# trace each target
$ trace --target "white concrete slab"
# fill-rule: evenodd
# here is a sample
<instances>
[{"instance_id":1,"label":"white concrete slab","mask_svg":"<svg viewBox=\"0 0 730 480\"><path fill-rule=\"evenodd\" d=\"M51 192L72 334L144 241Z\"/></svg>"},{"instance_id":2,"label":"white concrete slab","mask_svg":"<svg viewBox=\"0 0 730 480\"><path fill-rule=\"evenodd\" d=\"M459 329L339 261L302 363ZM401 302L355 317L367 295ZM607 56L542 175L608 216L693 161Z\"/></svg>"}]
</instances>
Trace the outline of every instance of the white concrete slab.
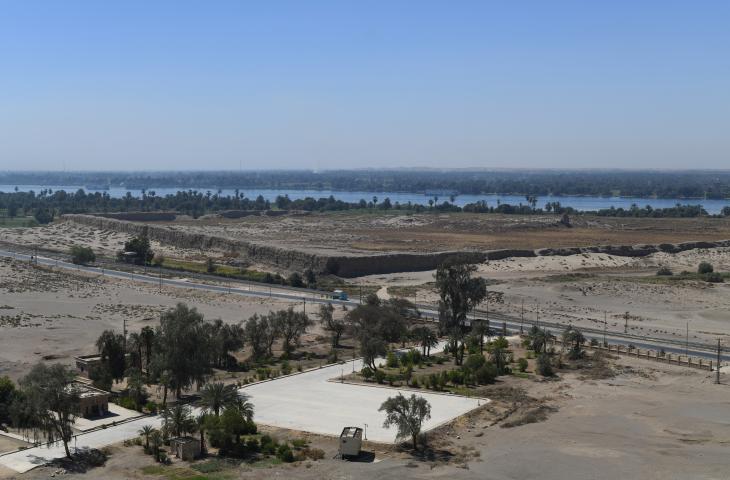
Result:
<instances>
[{"instance_id":1,"label":"white concrete slab","mask_svg":"<svg viewBox=\"0 0 730 480\"><path fill-rule=\"evenodd\" d=\"M240 390L250 396L255 408L255 421L261 424L327 435L338 436L345 426L357 426L367 429L367 440L393 444L396 436L396 428L385 429L382 425L386 414L377 410L387 398L398 394L398 389L334 382L328 381L352 372L353 360L343 365L335 365L271 381L246 386ZM424 391L413 392L403 389L403 394L407 396L413 393L425 397L431 405L431 419L424 424L424 432L466 413L489 400L432 393ZM362 369L362 361L354 360L354 370Z\"/></svg>"}]
</instances>

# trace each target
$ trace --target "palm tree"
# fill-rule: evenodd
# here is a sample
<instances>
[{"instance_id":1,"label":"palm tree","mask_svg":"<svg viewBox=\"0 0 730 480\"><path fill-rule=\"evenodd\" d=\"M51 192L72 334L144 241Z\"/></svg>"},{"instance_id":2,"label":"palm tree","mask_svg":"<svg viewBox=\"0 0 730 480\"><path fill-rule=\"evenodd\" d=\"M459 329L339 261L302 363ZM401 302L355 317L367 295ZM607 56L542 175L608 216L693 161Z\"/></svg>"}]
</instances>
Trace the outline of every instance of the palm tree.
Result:
<instances>
[{"instance_id":1,"label":"palm tree","mask_svg":"<svg viewBox=\"0 0 730 480\"><path fill-rule=\"evenodd\" d=\"M585 337L583 335L581 331L571 326L570 326L563 332L562 337L563 345L565 346L570 345L569 358L574 359L579 358L582 354L582 346L585 341Z\"/></svg>"},{"instance_id":2,"label":"palm tree","mask_svg":"<svg viewBox=\"0 0 730 480\"><path fill-rule=\"evenodd\" d=\"M546 330L543 330L534 325L528 335L531 341L531 346L533 350L537 353L543 352L543 353L547 352L547 348L548 342L552 340L554 336Z\"/></svg>"},{"instance_id":3,"label":"palm tree","mask_svg":"<svg viewBox=\"0 0 730 480\"><path fill-rule=\"evenodd\" d=\"M180 404L176 404L172 409L166 409L163 413L163 428L168 434L172 433L174 436L179 437L187 433L193 432L195 429L195 423L191 415L191 411L189 406Z\"/></svg>"},{"instance_id":4,"label":"palm tree","mask_svg":"<svg viewBox=\"0 0 730 480\"><path fill-rule=\"evenodd\" d=\"M434 331L428 327L422 326L414 329L414 335L415 339L419 342L422 348L422 352L424 356L430 356L430 349L438 345L438 338Z\"/></svg>"},{"instance_id":5,"label":"palm tree","mask_svg":"<svg viewBox=\"0 0 730 480\"><path fill-rule=\"evenodd\" d=\"M144 437L145 441L145 451L149 451L150 443L150 437L156 430L150 425L144 425L138 432L139 435Z\"/></svg>"},{"instance_id":6,"label":"palm tree","mask_svg":"<svg viewBox=\"0 0 730 480\"><path fill-rule=\"evenodd\" d=\"M205 443L205 434L206 416L204 413L197 416L195 420L196 426L199 433L200 439L200 446L201 454L205 454L206 450Z\"/></svg>"},{"instance_id":7,"label":"palm tree","mask_svg":"<svg viewBox=\"0 0 730 480\"><path fill-rule=\"evenodd\" d=\"M225 385L220 382L206 384L201 393L201 404L206 412L213 412L216 417L218 417L221 410L235 404L237 399L238 395L235 385Z\"/></svg>"},{"instance_id":8,"label":"palm tree","mask_svg":"<svg viewBox=\"0 0 730 480\"><path fill-rule=\"evenodd\" d=\"M161 447L164 441L162 434L159 430L153 430L150 436L150 441L152 445L153 453L156 461L159 462L160 460L160 453Z\"/></svg>"},{"instance_id":9,"label":"palm tree","mask_svg":"<svg viewBox=\"0 0 730 480\"><path fill-rule=\"evenodd\" d=\"M490 359L497 369L500 374L504 373L507 362L507 357L506 350L500 346L494 346L491 350L490 355Z\"/></svg>"},{"instance_id":10,"label":"palm tree","mask_svg":"<svg viewBox=\"0 0 730 480\"><path fill-rule=\"evenodd\" d=\"M238 393L235 403L232 407L236 409L239 413L239 414L245 418L247 422L251 422L253 420L254 412L254 405L250 402L250 398L247 394L243 393Z\"/></svg>"},{"instance_id":11,"label":"palm tree","mask_svg":"<svg viewBox=\"0 0 730 480\"><path fill-rule=\"evenodd\" d=\"M142 349L143 343L141 337L139 333L134 332L130 334L127 340L127 351L131 354L132 360L132 366L142 370Z\"/></svg>"},{"instance_id":12,"label":"palm tree","mask_svg":"<svg viewBox=\"0 0 730 480\"><path fill-rule=\"evenodd\" d=\"M135 367L130 369L126 372L128 376L127 381L127 390L130 398L134 399L137 409L141 411L143 401L145 400L146 394L142 377L140 370Z\"/></svg>"},{"instance_id":13,"label":"palm tree","mask_svg":"<svg viewBox=\"0 0 730 480\"><path fill-rule=\"evenodd\" d=\"M149 372L149 367L151 360L152 351L152 347L155 335L155 331L150 326L146 326L141 329L140 336L141 341L145 347L145 366Z\"/></svg>"}]
</instances>

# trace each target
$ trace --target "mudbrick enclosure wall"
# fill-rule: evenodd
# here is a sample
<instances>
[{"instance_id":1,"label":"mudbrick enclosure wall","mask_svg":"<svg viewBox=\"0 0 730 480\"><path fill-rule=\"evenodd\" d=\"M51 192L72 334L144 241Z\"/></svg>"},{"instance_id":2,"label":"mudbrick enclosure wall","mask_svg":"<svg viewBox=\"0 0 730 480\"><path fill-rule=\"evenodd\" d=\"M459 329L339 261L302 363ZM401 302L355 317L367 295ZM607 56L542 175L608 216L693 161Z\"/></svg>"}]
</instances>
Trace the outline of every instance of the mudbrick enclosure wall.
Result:
<instances>
[{"instance_id":1,"label":"mudbrick enclosure wall","mask_svg":"<svg viewBox=\"0 0 730 480\"><path fill-rule=\"evenodd\" d=\"M478 251L452 251L432 253L406 253L343 255L323 255L265 245L229 238L181 231L167 226L151 225L101 216L72 214L63 216L64 219L99 229L110 230L135 235L146 235L152 240L181 248L234 252L252 262L264 264L289 271L302 271L309 268L318 273L329 273L345 277L412 271L434 270L439 264L449 259L458 259L468 263L482 263L488 260L496 260L512 257L565 256L586 253L603 253L618 256L640 257L659 252L676 253L687 250L702 248L730 247L730 240L711 242L686 242L677 244L601 246L529 250L509 249Z\"/></svg>"}]
</instances>

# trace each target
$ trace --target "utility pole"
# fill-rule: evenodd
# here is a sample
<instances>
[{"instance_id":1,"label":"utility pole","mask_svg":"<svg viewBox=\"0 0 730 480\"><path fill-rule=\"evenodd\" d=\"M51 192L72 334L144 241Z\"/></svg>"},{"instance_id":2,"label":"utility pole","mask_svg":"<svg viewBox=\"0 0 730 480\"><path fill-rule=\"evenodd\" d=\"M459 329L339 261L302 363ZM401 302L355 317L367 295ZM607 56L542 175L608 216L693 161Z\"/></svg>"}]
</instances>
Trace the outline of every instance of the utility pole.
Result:
<instances>
[{"instance_id":1,"label":"utility pole","mask_svg":"<svg viewBox=\"0 0 730 480\"><path fill-rule=\"evenodd\" d=\"M606 347L607 345L606 339L607 321L607 311L604 311L604 322L603 341L603 346Z\"/></svg>"},{"instance_id":2,"label":"utility pole","mask_svg":"<svg viewBox=\"0 0 730 480\"><path fill-rule=\"evenodd\" d=\"M718 337L717 352L717 356L716 377L716 384L720 384L720 377L721 355L721 347L720 340Z\"/></svg>"},{"instance_id":3,"label":"utility pole","mask_svg":"<svg viewBox=\"0 0 730 480\"><path fill-rule=\"evenodd\" d=\"M689 337L689 333L688 320L686 323L686 341L685 354L688 358L688 349Z\"/></svg>"},{"instance_id":4,"label":"utility pole","mask_svg":"<svg viewBox=\"0 0 730 480\"><path fill-rule=\"evenodd\" d=\"M521 306L521 314L520 331L521 336L523 333L524 312L524 299L522 299Z\"/></svg>"},{"instance_id":5,"label":"utility pole","mask_svg":"<svg viewBox=\"0 0 730 480\"><path fill-rule=\"evenodd\" d=\"M303 312L306 316L306 297L303 297Z\"/></svg>"},{"instance_id":6,"label":"utility pole","mask_svg":"<svg viewBox=\"0 0 730 480\"><path fill-rule=\"evenodd\" d=\"M126 326L127 320L125 316L123 319L123 332L124 342L123 340L124 349L125 355L127 351L127 328Z\"/></svg>"},{"instance_id":7,"label":"utility pole","mask_svg":"<svg viewBox=\"0 0 730 480\"><path fill-rule=\"evenodd\" d=\"M159 291L161 294L162 286L162 267L160 263L159 270Z\"/></svg>"},{"instance_id":8,"label":"utility pole","mask_svg":"<svg viewBox=\"0 0 730 480\"><path fill-rule=\"evenodd\" d=\"M628 333L628 325L629 313L628 311L624 313L625 322L624 334Z\"/></svg>"}]
</instances>

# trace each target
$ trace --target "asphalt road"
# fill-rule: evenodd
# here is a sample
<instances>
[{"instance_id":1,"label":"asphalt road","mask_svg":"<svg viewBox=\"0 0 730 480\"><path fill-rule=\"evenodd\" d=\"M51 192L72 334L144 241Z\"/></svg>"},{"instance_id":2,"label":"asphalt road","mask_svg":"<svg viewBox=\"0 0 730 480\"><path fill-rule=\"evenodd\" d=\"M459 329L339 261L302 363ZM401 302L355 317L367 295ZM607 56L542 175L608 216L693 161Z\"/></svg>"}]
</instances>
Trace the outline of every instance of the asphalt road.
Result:
<instances>
[{"instance_id":1,"label":"asphalt road","mask_svg":"<svg viewBox=\"0 0 730 480\"><path fill-rule=\"evenodd\" d=\"M275 298L292 301L320 304L330 303L336 305L358 306L359 300L336 300L325 296L324 292L312 291L312 292L278 286L266 286L258 284L229 282L228 285L216 285L170 278L159 275L133 273L90 266L77 265L57 259L38 256L35 261L40 265L86 272L114 278L131 280L163 286L169 286L248 296ZM606 331L605 337L611 344L632 345L638 348L657 350L663 349L667 353L688 355L709 360L716 360L717 356L715 345L690 342L685 346L681 341ZM520 322L520 319L493 312L487 316L478 312L473 318L485 320L489 318L493 328L501 328L501 323L505 322L509 332L519 332L521 324L526 332L535 322ZM432 305L417 304L422 316L434 320L438 319L438 312ZM22 261L30 262L30 255L0 249L0 257L11 258ZM565 326L543 321L538 325L556 335L560 334ZM604 332L593 329L582 328L584 335L589 339L594 338L600 342L604 340ZM730 354L723 352L720 359L724 362L730 361Z\"/></svg>"}]
</instances>

